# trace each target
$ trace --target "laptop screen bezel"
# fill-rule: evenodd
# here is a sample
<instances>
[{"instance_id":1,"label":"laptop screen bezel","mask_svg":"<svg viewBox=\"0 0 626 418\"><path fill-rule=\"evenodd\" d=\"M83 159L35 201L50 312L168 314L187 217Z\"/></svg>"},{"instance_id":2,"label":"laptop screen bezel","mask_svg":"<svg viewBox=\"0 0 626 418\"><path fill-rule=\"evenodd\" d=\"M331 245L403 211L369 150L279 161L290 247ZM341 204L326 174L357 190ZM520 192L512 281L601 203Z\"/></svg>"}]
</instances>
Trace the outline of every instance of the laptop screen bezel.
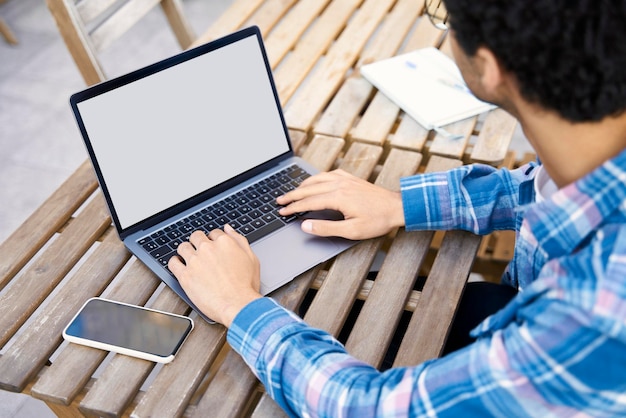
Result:
<instances>
[{"instance_id":1,"label":"laptop screen bezel","mask_svg":"<svg viewBox=\"0 0 626 418\"><path fill-rule=\"evenodd\" d=\"M267 170L294 155L292 144L275 84L260 30L257 26L251 26L211 42L180 53L176 55L118 77L103 82L76 93L70 97L70 104L96 174L101 189L107 202L111 216L117 231L121 239L138 231L147 229L169 218L227 190ZM259 45L269 80L287 144L289 150L249 170L151 216L124 228L119 219L105 181L78 107L79 103L167 69L251 36L255 36Z\"/></svg>"}]
</instances>

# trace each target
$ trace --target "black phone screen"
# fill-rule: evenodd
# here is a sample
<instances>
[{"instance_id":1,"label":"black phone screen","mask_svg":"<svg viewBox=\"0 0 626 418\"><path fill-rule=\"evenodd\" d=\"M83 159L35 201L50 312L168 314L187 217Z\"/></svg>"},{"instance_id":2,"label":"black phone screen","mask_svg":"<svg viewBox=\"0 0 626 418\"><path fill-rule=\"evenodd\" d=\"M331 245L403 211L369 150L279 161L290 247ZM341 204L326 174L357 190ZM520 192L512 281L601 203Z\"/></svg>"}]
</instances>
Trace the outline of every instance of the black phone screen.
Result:
<instances>
[{"instance_id":1,"label":"black phone screen","mask_svg":"<svg viewBox=\"0 0 626 418\"><path fill-rule=\"evenodd\" d=\"M71 339L88 340L125 349L151 354L158 357L165 357L172 356L178 349L193 327L193 322L189 318L99 298L92 298L83 307L79 313L67 327L64 333Z\"/></svg>"}]
</instances>

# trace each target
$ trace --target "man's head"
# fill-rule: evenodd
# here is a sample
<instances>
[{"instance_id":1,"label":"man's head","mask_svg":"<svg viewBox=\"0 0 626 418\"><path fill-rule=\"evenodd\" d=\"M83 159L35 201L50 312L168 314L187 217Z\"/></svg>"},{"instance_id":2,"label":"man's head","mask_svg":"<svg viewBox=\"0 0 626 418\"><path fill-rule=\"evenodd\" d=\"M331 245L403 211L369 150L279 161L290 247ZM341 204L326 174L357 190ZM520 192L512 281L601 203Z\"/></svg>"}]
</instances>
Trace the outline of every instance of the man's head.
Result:
<instances>
[{"instance_id":1,"label":"man's head","mask_svg":"<svg viewBox=\"0 0 626 418\"><path fill-rule=\"evenodd\" d=\"M607 116L616 116L626 110L626 10L626 0L444 0L450 16L448 23L459 46L466 55L473 57L482 46L492 52L503 69L515 77L522 97L527 101L557 112L564 118L573 122L597 121Z\"/></svg>"}]
</instances>

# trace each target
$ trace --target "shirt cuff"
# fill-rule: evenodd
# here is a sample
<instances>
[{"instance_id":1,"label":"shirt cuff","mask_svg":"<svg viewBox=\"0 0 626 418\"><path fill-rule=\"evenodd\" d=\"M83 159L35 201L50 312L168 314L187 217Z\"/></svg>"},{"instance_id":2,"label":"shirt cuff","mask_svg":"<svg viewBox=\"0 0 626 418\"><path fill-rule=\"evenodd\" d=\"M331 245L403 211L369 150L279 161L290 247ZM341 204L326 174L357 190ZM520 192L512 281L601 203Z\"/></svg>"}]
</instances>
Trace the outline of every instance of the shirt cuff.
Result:
<instances>
[{"instance_id":1,"label":"shirt cuff","mask_svg":"<svg viewBox=\"0 0 626 418\"><path fill-rule=\"evenodd\" d=\"M442 229L441 221L448 214L449 210L446 211L444 204L449 203L448 188L448 178L446 172L438 172L405 177L400 179L401 192L405 221L405 226L407 230L425 230Z\"/></svg>"},{"instance_id":2,"label":"shirt cuff","mask_svg":"<svg viewBox=\"0 0 626 418\"><path fill-rule=\"evenodd\" d=\"M281 306L273 300L267 297L254 300L244 307L235 317L227 334L227 340L231 347L240 354L253 371L256 369L255 364L264 346L269 338L278 330L285 326L298 322L302 320Z\"/></svg>"}]
</instances>

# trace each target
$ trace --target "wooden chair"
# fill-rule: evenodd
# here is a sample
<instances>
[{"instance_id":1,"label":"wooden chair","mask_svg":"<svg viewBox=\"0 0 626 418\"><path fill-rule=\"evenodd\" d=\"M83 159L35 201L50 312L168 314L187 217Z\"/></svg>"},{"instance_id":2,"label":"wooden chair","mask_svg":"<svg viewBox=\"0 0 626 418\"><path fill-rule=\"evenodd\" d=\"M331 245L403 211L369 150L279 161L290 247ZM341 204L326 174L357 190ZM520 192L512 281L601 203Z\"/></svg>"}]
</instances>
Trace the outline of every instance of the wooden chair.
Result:
<instances>
[{"instance_id":1,"label":"wooden chair","mask_svg":"<svg viewBox=\"0 0 626 418\"><path fill-rule=\"evenodd\" d=\"M195 38L192 28L183 14L181 0L45 0L55 20L61 34L75 62L87 85L95 84L107 79L96 55L103 50L129 29L159 3L182 49L188 48Z\"/></svg>"}]
</instances>

